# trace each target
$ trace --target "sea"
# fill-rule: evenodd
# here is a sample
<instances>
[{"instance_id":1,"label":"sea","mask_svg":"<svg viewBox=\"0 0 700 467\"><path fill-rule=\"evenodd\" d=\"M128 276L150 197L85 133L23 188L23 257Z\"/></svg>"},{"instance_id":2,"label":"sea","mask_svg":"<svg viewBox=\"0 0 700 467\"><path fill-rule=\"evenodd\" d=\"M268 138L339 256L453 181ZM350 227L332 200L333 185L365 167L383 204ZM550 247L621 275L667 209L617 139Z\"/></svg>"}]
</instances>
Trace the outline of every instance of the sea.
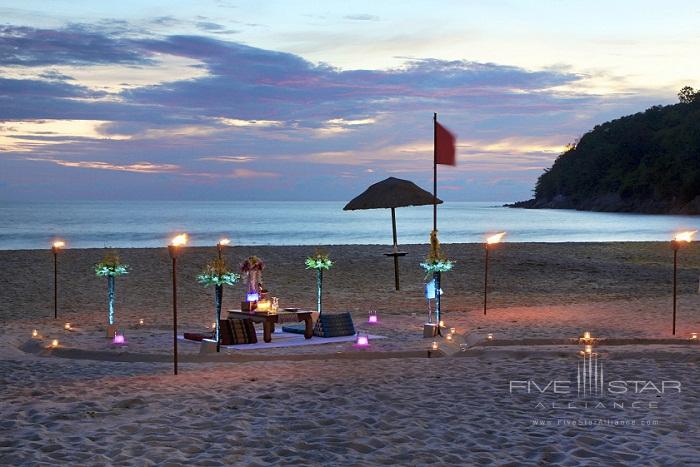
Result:
<instances>
[{"instance_id":1,"label":"sea","mask_svg":"<svg viewBox=\"0 0 700 467\"><path fill-rule=\"evenodd\" d=\"M391 213L389 209L343 211L344 202L274 201L183 201L123 201L117 202L83 201L77 202L0 202L0 249L44 249L55 239L62 239L72 248L115 247L163 247L175 233L188 232L192 246L214 245L221 237L229 237L234 245L321 245L344 244L392 244ZM506 231L505 240L515 242L577 242L670 240L674 232L681 230L700 230L700 216L656 215L584 212L569 210L529 210L502 207L503 202L446 202L438 207L438 225L441 243L483 242L488 234ZM432 226L432 206L396 208L398 244L427 243Z\"/></svg>"}]
</instances>

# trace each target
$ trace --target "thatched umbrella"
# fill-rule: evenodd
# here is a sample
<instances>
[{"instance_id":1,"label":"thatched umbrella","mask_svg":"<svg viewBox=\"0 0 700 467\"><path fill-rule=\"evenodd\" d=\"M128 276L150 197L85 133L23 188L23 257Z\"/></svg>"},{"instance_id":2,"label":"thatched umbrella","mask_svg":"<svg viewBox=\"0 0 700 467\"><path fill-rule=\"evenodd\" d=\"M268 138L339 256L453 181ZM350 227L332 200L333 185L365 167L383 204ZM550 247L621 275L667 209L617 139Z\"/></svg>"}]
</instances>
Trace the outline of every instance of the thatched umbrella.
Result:
<instances>
[{"instance_id":1,"label":"thatched umbrella","mask_svg":"<svg viewBox=\"0 0 700 467\"><path fill-rule=\"evenodd\" d=\"M429 192L422 189L412 182L393 177L389 177L383 181L373 184L361 194L349 202L342 210L383 209L391 208L393 236L393 251L384 255L394 257L395 277L395 288L399 290L399 279L398 256L406 256L406 252L398 251L397 238L395 208L400 207L441 204L441 200L436 198Z\"/></svg>"}]
</instances>

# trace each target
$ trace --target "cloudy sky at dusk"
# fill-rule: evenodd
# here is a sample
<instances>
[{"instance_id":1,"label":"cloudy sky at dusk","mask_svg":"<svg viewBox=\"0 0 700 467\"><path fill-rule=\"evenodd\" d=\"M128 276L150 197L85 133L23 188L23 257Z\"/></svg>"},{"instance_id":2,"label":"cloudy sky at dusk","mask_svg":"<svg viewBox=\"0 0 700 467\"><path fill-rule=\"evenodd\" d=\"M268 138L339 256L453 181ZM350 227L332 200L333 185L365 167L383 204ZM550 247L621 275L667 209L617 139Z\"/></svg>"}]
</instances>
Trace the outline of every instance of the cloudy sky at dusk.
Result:
<instances>
[{"instance_id":1,"label":"cloudy sky at dusk","mask_svg":"<svg viewBox=\"0 0 700 467\"><path fill-rule=\"evenodd\" d=\"M437 2L144 1L96 2L11 0L0 3L0 200L111 199L272 199L343 200L356 194L369 184L390 176L410 179L427 188L432 176L432 112L458 136L458 167L440 169L441 197L452 200L511 200L528 198L537 175L571 142L598 123L659 104L673 104L682 85L700 86L700 6L694 1L447 1Z\"/></svg>"}]
</instances>

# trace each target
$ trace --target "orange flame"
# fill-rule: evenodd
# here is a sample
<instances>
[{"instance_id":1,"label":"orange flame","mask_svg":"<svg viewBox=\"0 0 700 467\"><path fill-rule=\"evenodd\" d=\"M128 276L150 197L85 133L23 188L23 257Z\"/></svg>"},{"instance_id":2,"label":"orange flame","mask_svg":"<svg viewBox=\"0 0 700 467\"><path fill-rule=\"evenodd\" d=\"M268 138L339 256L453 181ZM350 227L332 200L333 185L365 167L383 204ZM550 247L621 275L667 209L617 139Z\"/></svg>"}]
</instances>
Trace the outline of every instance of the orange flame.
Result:
<instances>
[{"instance_id":1,"label":"orange flame","mask_svg":"<svg viewBox=\"0 0 700 467\"><path fill-rule=\"evenodd\" d=\"M60 240L53 242L53 247L56 248L61 248L65 246L65 242L61 240Z\"/></svg>"},{"instance_id":2,"label":"orange flame","mask_svg":"<svg viewBox=\"0 0 700 467\"><path fill-rule=\"evenodd\" d=\"M675 234L674 239L675 241L680 242L680 241L691 242L693 238L693 236L697 233L697 229L693 231L685 231Z\"/></svg>"},{"instance_id":3,"label":"orange flame","mask_svg":"<svg viewBox=\"0 0 700 467\"><path fill-rule=\"evenodd\" d=\"M491 236L486 239L487 244L492 244L499 243L504 236L505 236L506 232L501 232L499 233Z\"/></svg>"},{"instance_id":4,"label":"orange flame","mask_svg":"<svg viewBox=\"0 0 700 467\"><path fill-rule=\"evenodd\" d=\"M185 233L176 236L172 239L171 244L174 246L182 246L186 244L188 240L188 235Z\"/></svg>"},{"instance_id":5,"label":"orange flame","mask_svg":"<svg viewBox=\"0 0 700 467\"><path fill-rule=\"evenodd\" d=\"M227 238L223 238L219 240L218 245L226 245L230 244L230 239Z\"/></svg>"}]
</instances>

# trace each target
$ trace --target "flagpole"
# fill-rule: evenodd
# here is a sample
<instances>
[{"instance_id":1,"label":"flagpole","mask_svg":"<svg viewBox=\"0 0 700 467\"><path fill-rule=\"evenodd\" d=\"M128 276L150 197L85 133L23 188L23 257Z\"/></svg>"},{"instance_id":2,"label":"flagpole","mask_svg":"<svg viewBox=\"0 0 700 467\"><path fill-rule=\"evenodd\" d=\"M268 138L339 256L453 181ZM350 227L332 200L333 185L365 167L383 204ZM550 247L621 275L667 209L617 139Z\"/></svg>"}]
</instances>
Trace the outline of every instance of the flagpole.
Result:
<instances>
[{"instance_id":1,"label":"flagpole","mask_svg":"<svg viewBox=\"0 0 700 467\"><path fill-rule=\"evenodd\" d=\"M437 139L437 113L434 113L434 160L433 169L434 181L433 186L434 190L433 217L433 230L437 232L437 151L436 147Z\"/></svg>"}]
</instances>

